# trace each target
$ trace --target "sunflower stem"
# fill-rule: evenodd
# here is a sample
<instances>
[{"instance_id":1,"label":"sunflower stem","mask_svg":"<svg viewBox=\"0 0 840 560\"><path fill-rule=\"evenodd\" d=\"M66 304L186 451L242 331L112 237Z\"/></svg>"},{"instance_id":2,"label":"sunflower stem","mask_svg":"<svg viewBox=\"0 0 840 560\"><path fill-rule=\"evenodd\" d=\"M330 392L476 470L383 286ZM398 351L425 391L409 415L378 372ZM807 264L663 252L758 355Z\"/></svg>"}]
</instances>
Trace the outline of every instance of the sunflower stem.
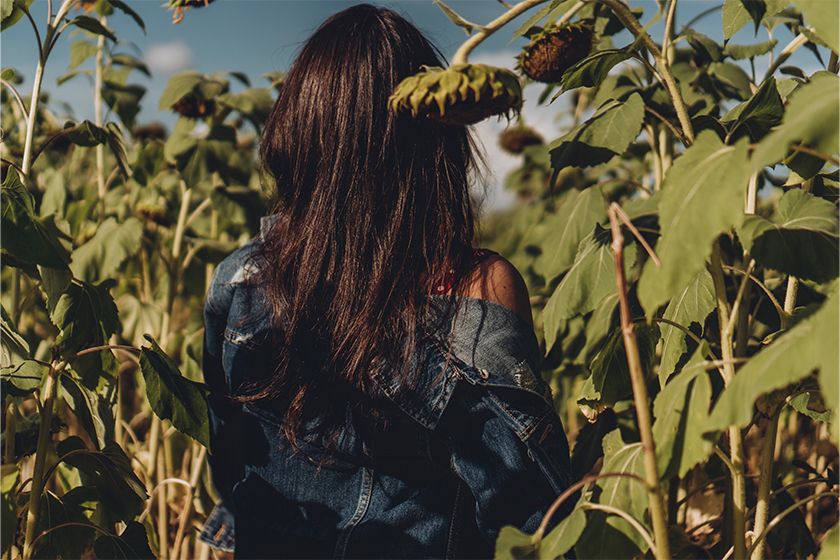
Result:
<instances>
[{"instance_id":1,"label":"sunflower stem","mask_svg":"<svg viewBox=\"0 0 840 560\"><path fill-rule=\"evenodd\" d=\"M676 111L683 133L685 144L690 145L694 140L694 132L685 102L668 64L667 55L663 53L647 32L625 4L619 0L594 0L602 3L612 10L622 23L635 37L641 41L654 57L659 72Z\"/></svg>"},{"instance_id":2,"label":"sunflower stem","mask_svg":"<svg viewBox=\"0 0 840 560\"><path fill-rule=\"evenodd\" d=\"M657 560L667 560L671 559L663 494L659 481L659 475L652 429L650 402L641 361L631 313L624 270L623 249L624 242L616 204L612 203L609 211L616 282L619 300L620 320L627 362L630 375L644 461L644 477L648 490L649 510L654 532L654 545L653 554Z\"/></svg>"},{"instance_id":3,"label":"sunflower stem","mask_svg":"<svg viewBox=\"0 0 840 560\"><path fill-rule=\"evenodd\" d=\"M483 27L477 33L466 40L457 50L452 59L451 66L462 64L466 64L470 53L480 44L496 31L521 14L534 7L547 1L548 0L523 0L513 6L500 16Z\"/></svg>"}]
</instances>

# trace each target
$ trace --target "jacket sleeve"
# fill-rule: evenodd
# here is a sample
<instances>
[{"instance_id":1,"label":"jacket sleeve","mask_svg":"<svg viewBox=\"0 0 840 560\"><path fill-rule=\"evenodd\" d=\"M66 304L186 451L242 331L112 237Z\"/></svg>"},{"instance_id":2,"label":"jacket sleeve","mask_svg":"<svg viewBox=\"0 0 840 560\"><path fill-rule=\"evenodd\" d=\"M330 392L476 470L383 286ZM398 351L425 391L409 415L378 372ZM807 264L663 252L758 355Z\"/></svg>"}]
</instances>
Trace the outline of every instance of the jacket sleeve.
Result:
<instances>
[{"instance_id":1,"label":"jacket sleeve","mask_svg":"<svg viewBox=\"0 0 840 560\"><path fill-rule=\"evenodd\" d=\"M210 435L210 445L208 460L214 485L221 498L222 503L228 510L233 511L231 494L233 485L241 479L242 466L238 464L241 454L236 451L242 438L238 436L242 423L242 405L231 399L228 378L224 365L224 350L228 313L233 295L234 288L229 279L235 271L238 259L230 258L222 262L217 269L205 300L204 313L203 371L204 379L209 391L208 404Z\"/></svg>"},{"instance_id":2,"label":"jacket sleeve","mask_svg":"<svg viewBox=\"0 0 840 560\"><path fill-rule=\"evenodd\" d=\"M532 392L512 387L487 386L469 381L460 380L440 420L437 430L448 442L452 468L469 488L476 502L476 520L479 530L492 544L503 525L513 525L525 532L534 533L552 502L571 484L571 471L567 441L561 423L549 402ZM551 527L569 512L565 509L552 518Z\"/></svg>"}]
</instances>

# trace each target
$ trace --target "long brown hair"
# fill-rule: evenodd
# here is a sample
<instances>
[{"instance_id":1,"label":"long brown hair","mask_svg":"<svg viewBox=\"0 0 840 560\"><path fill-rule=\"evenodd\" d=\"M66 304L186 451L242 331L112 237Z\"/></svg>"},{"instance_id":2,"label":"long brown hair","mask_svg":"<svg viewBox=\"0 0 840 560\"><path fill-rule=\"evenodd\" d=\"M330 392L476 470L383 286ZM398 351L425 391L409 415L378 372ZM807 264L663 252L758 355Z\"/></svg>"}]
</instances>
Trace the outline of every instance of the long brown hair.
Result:
<instances>
[{"instance_id":1,"label":"long brown hair","mask_svg":"<svg viewBox=\"0 0 840 560\"><path fill-rule=\"evenodd\" d=\"M476 164L474 144L469 129L388 111L387 98L402 79L420 70L422 65L442 65L440 52L410 23L393 11L360 4L329 17L307 40L287 75L263 133L260 151L262 163L276 184L276 221L265 237L259 257L259 275L272 309L278 349L277 367L272 377L257 390L239 398L243 400L279 399L283 407L285 436L294 444L302 424L332 410L343 417L347 402L374 402L378 391L370 373L375 364L390 364L391 373L410 383L410 356L425 335L422 319L435 284L450 270L467 271L474 232L474 213L468 185Z\"/></svg>"}]
</instances>

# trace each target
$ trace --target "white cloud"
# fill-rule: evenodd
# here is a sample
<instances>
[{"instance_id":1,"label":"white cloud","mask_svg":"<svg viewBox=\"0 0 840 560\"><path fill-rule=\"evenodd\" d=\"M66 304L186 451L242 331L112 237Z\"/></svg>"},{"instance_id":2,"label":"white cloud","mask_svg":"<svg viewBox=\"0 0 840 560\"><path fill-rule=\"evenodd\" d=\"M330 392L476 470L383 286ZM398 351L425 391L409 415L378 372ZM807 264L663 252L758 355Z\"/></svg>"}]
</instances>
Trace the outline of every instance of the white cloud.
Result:
<instances>
[{"instance_id":1,"label":"white cloud","mask_svg":"<svg viewBox=\"0 0 840 560\"><path fill-rule=\"evenodd\" d=\"M486 196L482 205L483 212L501 209L511 206L515 199L515 194L504 189L503 184L505 176L521 164L521 158L507 153L500 148L498 142L499 134L508 126L507 119L490 118L475 125L476 136L483 147L488 166L486 178ZM548 142L559 136L560 130L556 122L557 117L563 113L564 102L560 100L550 105L539 105L537 101L545 86L541 84L530 83L524 89L523 94L524 100L522 114L525 123L539 132ZM471 58L471 62L503 67L514 70L516 51L505 50L482 53L477 53Z\"/></svg>"},{"instance_id":2,"label":"white cloud","mask_svg":"<svg viewBox=\"0 0 840 560\"><path fill-rule=\"evenodd\" d=\"M189 46L182 42L177 41L162 43L155 43L148 47L145 52L145 61L152 73L171 74L188 68L191 64L193 59L193 55Z\"/></svg>"}]
</instances>

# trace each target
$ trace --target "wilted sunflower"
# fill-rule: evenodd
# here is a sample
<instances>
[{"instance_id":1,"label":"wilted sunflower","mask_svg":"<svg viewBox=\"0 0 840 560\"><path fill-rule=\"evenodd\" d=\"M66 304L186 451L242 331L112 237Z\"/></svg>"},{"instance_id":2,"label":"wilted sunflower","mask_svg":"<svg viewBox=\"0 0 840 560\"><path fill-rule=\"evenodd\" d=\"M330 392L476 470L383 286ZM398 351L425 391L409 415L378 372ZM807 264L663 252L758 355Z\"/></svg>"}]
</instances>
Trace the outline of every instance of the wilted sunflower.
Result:
<instances>
[{"instance_id":1,"label":"wilted sunflower","mask_svg":"<svg viewBox=\"0 0 840 560\"><path fill-rule=\"evenodd\" d=\"M558 28L550 26L531 36L530 41L524 48L518 59L521 70L531 79L545 83L552 83L559 82L565 72L571 67L583 59L591 52L593 41L593 31L591 26L587 24L573 24Z\"/></svg>"},{"instance_id":2,"label":"wilted sunflower","mask_svg":"<svg viewBox=\"0 0 840 560\"><path fill-rule=\"evenodd\" d=\"M213 113L215 109L215 103L211 100L202 99L192 95L187 95L175 103L172 107L173 110L181 115L192 118L203 118Z\"/></svg>"},{"instance_id":3,"label":"wilted sunflower","mask_svg":"<svg viewBox=\"0 0 840 560\"><path fill-rule=\"evenodd\" d=\"M481 64L460 64L447 68L422 66L422 71L403 80L397 87L389 100L389 107L394 111L409 110L413 116L424 116L450 124L468 125L473 124L493 115L501 115L520 110L522 103L522 90L518 77L509 70Z\"/></svg>"},{"instance_id":4,"label":"wilted sunflower","mask_svg":"<svg viewBox=\"0 0 840 560\"><path fill-rule=\"evenodd\" d=\"M137 140L165 140L167 137L167 131L164 125L158 122L152 122L145 125L136 126L132 131L132 136Z\"/></svg>"},{"instance_id":5,"label":"wilted sunflower","mask_svg":"<svg viewBox=\"0 0 840 560\"><path fill-rule=\"evenodd\" d=\"M173 24L178 24L184 19L186 10L190 8L197 8L206 7L215 0L168 0L167 7L174 12L173 13L172 20Z\"/></svg>"},{"instance_id":6,"label":"wilted sunflower","mask_svg":"<svg viewBox=\"0 0 840 560\"><path fill-rule=\"evenodd\" d=\"M509 153L517 155L521 154L527 146L543 144L544 140L540 134L530 127L521 124L507 129L499 136L499 143L502 148Z\"/></svg>"}]
</instances>

